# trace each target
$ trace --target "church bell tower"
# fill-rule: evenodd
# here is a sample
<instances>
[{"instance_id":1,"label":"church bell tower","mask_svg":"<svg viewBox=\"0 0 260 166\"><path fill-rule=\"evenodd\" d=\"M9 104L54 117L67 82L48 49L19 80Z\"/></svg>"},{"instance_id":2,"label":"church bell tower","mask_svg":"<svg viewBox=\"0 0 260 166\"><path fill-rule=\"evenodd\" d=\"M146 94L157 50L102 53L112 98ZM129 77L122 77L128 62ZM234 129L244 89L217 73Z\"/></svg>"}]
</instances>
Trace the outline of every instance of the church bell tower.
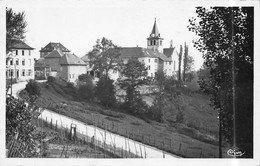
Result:
<instances>
[{"instance_id":1,"label":"church bell tower","mask_svg":"<svg viewBox=\"0 0 260 166\"><path fill-rule=\"evenodd\" d=\"M163 47L162 42L163 38L160 37L160 34L158 30L156 22L156 17L155 20L152 30L152 31L150 35L147 39L147 48L150 49L155 50L153 51L158 51L162 53L163 51Z\"/></svg>"}]
</instances>

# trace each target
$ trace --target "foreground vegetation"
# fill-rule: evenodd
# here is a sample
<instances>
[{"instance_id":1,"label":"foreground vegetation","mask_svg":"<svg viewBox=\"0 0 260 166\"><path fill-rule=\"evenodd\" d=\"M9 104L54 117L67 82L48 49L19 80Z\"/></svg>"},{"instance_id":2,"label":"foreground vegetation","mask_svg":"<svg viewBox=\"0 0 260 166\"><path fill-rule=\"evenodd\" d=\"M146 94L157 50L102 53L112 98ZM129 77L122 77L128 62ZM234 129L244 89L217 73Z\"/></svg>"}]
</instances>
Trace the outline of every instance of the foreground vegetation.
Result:
<instances>
[{"instance_id":1,"label":"foreground vegetation","mask_svg":"<svg viewBox=\"0 0 260 166\"><path fill-rule=\"evenodd\" d=\"M42 90L41 95L36 101L36 104L41 107L44 107L56 112L76 119L89 124L94 124L102 128L106 128L112 132L129 137L138 141L157 147L184 157L217 157L218 150L217 146L217 133L218 129L217 122L217 114L209 107L209 97L204 94L198 93L190 93L190 91L186 89L179 89L178 97L172 99L171 104L169 100L167 109L165 109L162 115L162 122L158 122L142 116L138 117L119 107L111 109L94 102L94 101L89 102L77 96L76 88L61 80L57 79L51 82L43 83L39 84ZM25 97L26 93L23 90L20 95ZM149 95L144 97L154 98L154 95ZM178 113L181 109L182 115ZM224 151L222 155L226 155Z\"/></svg>"}]
</instances>

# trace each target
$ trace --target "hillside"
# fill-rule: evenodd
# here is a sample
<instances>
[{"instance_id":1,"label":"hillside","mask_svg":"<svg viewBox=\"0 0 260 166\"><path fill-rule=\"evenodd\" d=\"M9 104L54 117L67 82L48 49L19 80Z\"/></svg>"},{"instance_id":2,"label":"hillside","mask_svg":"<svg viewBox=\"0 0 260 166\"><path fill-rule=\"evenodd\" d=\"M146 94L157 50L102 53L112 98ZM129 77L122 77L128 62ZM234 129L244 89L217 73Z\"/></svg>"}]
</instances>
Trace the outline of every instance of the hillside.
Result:
<instances>
[{"instance_id":1,"label":"hillside","mask_svg":"<svg viewBox=\"0 0 260 166\"><path fill-rule=\"evenodd\" d=\"M54 83L48 85L45 83L40 83L42 95L37 101L37 105L76 119L89 124L94 124L101 128L105 128L110 131L150 145L184 157L189 157L200 158L198 157L209 158L218 157L218 136L218 123L217 114L209 105L209 97L203 94L195 93L191 94L181 93L177 99L172 100L172 102L168 103L172 110L163 111L163 116L164 122L162 123L146 119L142 119L128 114L123 110L116 109L114 110L108 110L94 103L84 102L77 98L75 92L72 87L68 86L67 83L57 79ZM177 110L181 110L184 114L184 120L181 124L175 122ZM223 148L223 156L226 156L226 148ZM152 96L147 96L148 98L152 98Z\"/></svg>"}]
</instances>

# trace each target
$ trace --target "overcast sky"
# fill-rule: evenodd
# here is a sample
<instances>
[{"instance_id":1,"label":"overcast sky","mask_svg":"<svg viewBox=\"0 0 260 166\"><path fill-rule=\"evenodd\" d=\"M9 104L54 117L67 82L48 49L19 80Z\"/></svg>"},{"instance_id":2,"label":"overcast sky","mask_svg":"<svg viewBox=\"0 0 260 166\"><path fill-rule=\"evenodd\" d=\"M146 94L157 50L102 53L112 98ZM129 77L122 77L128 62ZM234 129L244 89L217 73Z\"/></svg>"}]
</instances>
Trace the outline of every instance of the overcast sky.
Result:
<instances>
[{"instance_id":1,"label":"overcast sky","mask_svg":"<svg viewBox=\"0 0 260 166\"><path fill-rule=\"evenodd\" d=\"M192 17L196 17L195 6L202 5L197 3L190 3L198 1L164 0L157 1L153 0L106 0L108 1L100 0L96 1L92 0L42 0L10 0L5 2L7 6L18 12L25 11L27 24L28 22L26 37L26 41L31 47L35 48L34 54L39 58L39 50L50 42L60 42L66 47L78 56L81 57L91 50L96 40L105 37L111 39L114 44L124 47L133 47L138 45L140 47L146 47L147 39L151 31L156 17L159 32L164 39L163 44L164 48L169 47L171 39L173 42L173 46L179 50L180 44L184 45L185 40L189 47L189 53L195 60L195 69L199 69L202 65L203 60L201 53L194 48L192 42L196 37L194 33L188 31L187 27L189 24L188 20Z\"/></svg>"}]
</instances>

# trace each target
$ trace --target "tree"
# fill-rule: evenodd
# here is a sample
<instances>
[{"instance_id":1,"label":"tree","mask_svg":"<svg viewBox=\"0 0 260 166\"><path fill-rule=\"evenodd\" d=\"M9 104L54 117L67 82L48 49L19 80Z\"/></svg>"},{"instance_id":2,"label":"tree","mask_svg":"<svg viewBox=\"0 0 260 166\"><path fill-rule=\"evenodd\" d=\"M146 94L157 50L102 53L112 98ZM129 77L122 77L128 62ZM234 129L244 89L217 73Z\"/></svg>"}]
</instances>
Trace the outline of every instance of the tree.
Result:
<instances>
[{"instance_id":1,"label":"tree","mask_svg":"<svg viewBox=\"0 0 260 166\"><path fill-rule=\"evenodd\" d=\"M184 50L183 65L183 80L185 83L185 77L186 71L187 69L185 68L187 68L188 56L188 46L186 45L186 41L184 44Z\"/></svg>"},{"instance_id":2,"label":"tree","mask_svg":"<svg viewBox=\"0 0 260 166\"><path fill-rule=\"evenodd\" d=\"M242 157L253 158L253 60L254 38L254 7L226 7L214 7L209 9L198 7L196 11L199 20L192 18L190 22L189 30L194 32L200 37L194 44L196 48L202 52L205 63L210 69L210 77L212 93L212 97L211 100L214 107L218 112L220 121L219 128L220 158L221 156L221 143L222 134L227 141L238 148L245 153Z\"/></svg>"},{"instance_id":3,"label":"tree","mask_svg":"<svg viewBox=\"0 0 260 166\"><path fill-rule=\"evenodd\" d=\"M182 54L182 45L180 45L180 52L178 53L179 63L178 77L178 81L181 82L181 68Z\"/></svg>"},{"instance_id":4,"label":"tree","mask_svg":"<svg viewBox=\"0 0 260 166\"><path fill-rule=\"evenodd\" d=\"M26 104L22 101L18 100L11 96L7 96L6 101L6 146L8 150L8 157L34 157L38 155L37 152L37 146L35 138L34 132L36 128L32 123L32 120L34 116L34 114L33 110L26 106Z\"/></svg>"},{"instance_id":5,"label":"tree","mask_svg":"<svg viewBox=\"0 0 260 166\"><path fill-rule=\"evenodd\" d=\"M137 88L142 86L143 85L147 84L147 69L143 63L139 62L137 58L133 58L129 59L127 64L123 67L122 73L123 77L119 80L119 85L121 88L126 90L126 100L125 102L128 109L130 111L133 113L141 114L145 112L146 110L146 105L142 100L140 93L137 89Z\"/></svg>"},{"instance_id":6,"label":"tree","mask_svg":"<svg viewBox=\"0 0 260 166\"><path fill-rule=\"evenodd\" d=\"M13 41L17 40L21 40L25 39L25 35L27 23L25 20L25 13L23 12L16 13L11 9L13 8L7 8L6 11L6 52L8 53L10 50L10 46L11 46Z\"/></svg>"},{"instance_id":7,"label":"tree","mask_svg":"<svg viewBox=\"0 0 260 166\"><path fill-rule=\"evenodd\" d=\"M109 71L119 71L122 64L122 62L120 56L120 48L114 44L113 43L112 41L103 37L100 41L99 38L96 42L96 45L93 46L93 49L90 53L89 51L90 66L93 66L93 70L95 71L99 71L100 72L102 78L102 75L105 75L106 79L108 77Z\"/></svg>"},{"instance_id":8,"label":"tree","mask_svg":"<svg viewBox=\"0 0 260 166\"><path fill-rule=\"evenodd\" d=\"M114 81L109 78L101 77L97 83L96 90L96 95L99 100L103 106L110 108L114 106L115 106L116 102L115 91L115 87L113 83Z\"/></svg>"},{"instance_id":9,"label":"tree","mask_svg":"<svg viewBox=\"0 0 260 166\"><path fill-rule=\"evenodd\" d=\"M92 101L95 96L95 87L93 83L93 79L92 76L91 76L87 74L82 74L78 76L78 80L77 84L78 88L78 94L80 98L85 99L89 101Z\"/></svg>"}]
</instances>

